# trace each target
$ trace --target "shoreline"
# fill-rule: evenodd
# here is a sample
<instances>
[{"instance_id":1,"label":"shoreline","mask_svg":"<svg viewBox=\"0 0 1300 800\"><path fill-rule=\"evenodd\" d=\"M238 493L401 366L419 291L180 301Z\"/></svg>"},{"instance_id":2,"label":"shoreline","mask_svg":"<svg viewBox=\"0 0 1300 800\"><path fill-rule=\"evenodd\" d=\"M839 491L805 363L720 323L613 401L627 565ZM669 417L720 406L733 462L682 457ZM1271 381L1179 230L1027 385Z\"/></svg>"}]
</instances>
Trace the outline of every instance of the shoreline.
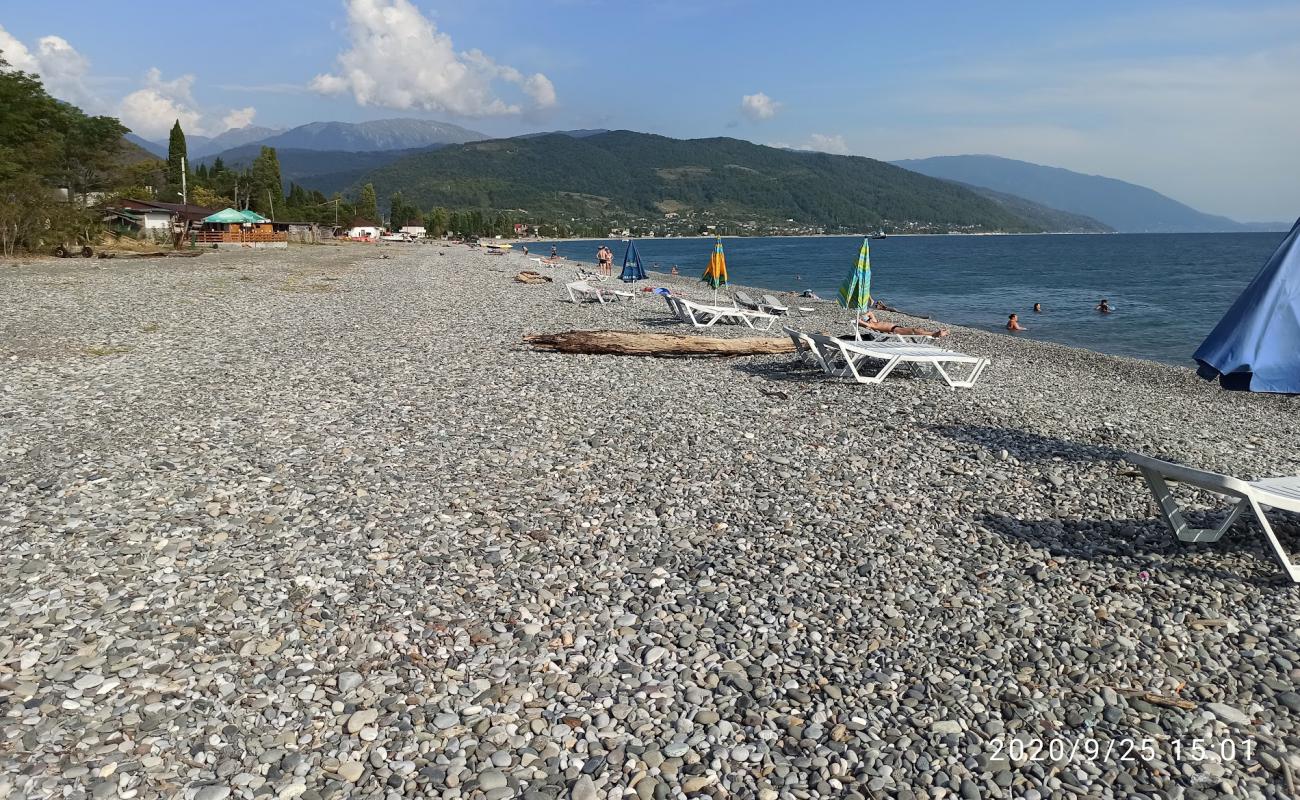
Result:
<instances>
[{"instance_id":1,"label":"shoreline","mask_svg":"<svg viewBox=\"0 0 1300 800\"><path fill-rule=\"evenodd\" d=\"M901 308L898 312L875 312L883 318L901 324L964 330L1002 338L1008 341L1063 349L1072 353L1085 354L1137 364L1162 367L1195 376L1197 371L1190 356L1186 365L1153 359L1099 351L1044 339L1015 336L995 329L949 323L937 318L912 314ZM712 291L703 287L703 282L684 273L676 276L647 268L647 275L667 285L680 286L682 291L699 295ZM726 289L719 292L741 290L755 296L754 292L771 294L789 301L788 305L796 305L799 300L810 300L794 292L769 288L754 284L728 283ZM597 270L596 263L566 258L560 267L572 266L591 271ZM838 309L845 315L849 314L832 299L824 298L812 303ZM616 275L612 280L618 282Z\"/></svg>"}]
</instances>

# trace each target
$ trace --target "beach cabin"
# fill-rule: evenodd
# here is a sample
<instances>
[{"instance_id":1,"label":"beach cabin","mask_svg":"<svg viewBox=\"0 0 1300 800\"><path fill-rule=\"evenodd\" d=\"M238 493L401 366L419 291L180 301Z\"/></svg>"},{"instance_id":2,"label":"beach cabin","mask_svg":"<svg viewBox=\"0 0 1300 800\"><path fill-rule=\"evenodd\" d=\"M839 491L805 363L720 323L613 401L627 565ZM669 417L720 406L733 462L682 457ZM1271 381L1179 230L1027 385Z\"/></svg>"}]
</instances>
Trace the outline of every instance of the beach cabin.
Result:
<instances>
[{"instance_id":1,"label":"beach cabin","mask_svg":"<svg viewBox=\"0 0 1300 800\"><path fill-rule=\"evenodd\" d=\"M279 230L272 221L250 210L240 211L228 208L202 219L202 227L196 235L195 243L200 246L210 246L220 248L288 248L287 227L282 225Z\"/></svg>"},{"instance_id":2,"label":"beach cabin","mask_svg":"<svg viewBox=\"0 0 1300 800\"><path fill-rule=\"evenodd\" d=\"M169 240L176 234L185 230L187 226L197 226L202 219L212 214L215 209L189 204L165 203L132 199L123 199L111 207L105 208L103 220L110 229L139 238L160 241Z\"/></svg>"},{"instance_id":3,"label":"beach cabin","mask_svg":"<svg viewBox=\"0 0 1300 800\"><path fill-rule=\"evenodd\" d=\"M408 225L400 228L399 232L408 236L413 239L422 239L426 237L426 228L421 225Z\"/></svg>"},{"instance_id":4,"label":"beach cabin","mask_svg":"<svg viewBox=\"0 0 1300 800\"><path fill-rule=\"evenodd\" d=\"M365 225L355 225L347 231L347 238L358 241L377 241L382 233L381 229L375 226Z\"/></svg>"}]
</instances>

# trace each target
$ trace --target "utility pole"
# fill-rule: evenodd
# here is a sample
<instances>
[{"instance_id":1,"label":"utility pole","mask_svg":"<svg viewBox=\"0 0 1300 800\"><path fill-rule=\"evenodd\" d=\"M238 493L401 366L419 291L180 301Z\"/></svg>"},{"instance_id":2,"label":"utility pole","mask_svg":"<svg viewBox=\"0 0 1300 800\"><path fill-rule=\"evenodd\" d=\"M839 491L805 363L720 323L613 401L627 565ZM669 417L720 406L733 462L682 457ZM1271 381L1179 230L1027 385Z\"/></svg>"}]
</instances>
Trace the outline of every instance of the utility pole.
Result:
<instances>
[{"instance_id":1,"label":"utility pole","mask_svg":"<svg viewBox=\"0 0 1300 800\"><path fill-rule=\"evenodd\" d=\"M187 165L185 156L181 156L181 161L182 201L182 205L187 204L187 181L186 177L187 169Z\"/></svg>"}]
</instances>

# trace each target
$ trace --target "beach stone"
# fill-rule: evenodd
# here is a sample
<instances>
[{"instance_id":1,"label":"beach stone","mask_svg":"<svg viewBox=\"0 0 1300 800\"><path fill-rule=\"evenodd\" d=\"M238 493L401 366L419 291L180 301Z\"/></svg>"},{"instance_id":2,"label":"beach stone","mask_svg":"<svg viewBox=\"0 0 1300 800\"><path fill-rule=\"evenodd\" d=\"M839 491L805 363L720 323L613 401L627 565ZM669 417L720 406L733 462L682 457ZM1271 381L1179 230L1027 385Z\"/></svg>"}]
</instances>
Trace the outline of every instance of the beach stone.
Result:
<instances>
[{"instance_id":1,"label":"beach stone","mask_svg":"<svg viewBox=\"0 0 1300 800\"><path fill-rule=\"evenodd\" d=\"M582 775L573 783L569 796L573 800L598 800L598 794L592 779L586 775Z\"/></svg>"},{"instance_id":2,"label":"beach stone","mask_svg":"<svg viewBox=\"0 0 1300 800\"><path fill-rule=\"evenodd\" d=\"M1219 703L1208 703L1206 707L1211 712L1225 722L1236 725L1245 725L1251 723L1251 718L1244 712L1234 707Z\"/></svg>"},{"instance_id":3,"label":"beach stone","mask_svg":"<svg viewBox=\"0 0 1300 800\"><path fill-rule=\"evenodd\" d=\"M361 675L355 672L343 672L338 675L337 682L338 689L342 692L350 692L363 684L363 679Z\"/></svg>"},{"instance_id":4,"label":"beach stone","mask_svg":"<svg viewBox=\"0 0 1300 800\"><path fill-rule=\"evenodd\" d=\"M376 721L378 717L378 711L375 709L364 709L355 712L348 717L345 727L346 732L350 734L356 734Z\"/></svg>"}]
</instances>

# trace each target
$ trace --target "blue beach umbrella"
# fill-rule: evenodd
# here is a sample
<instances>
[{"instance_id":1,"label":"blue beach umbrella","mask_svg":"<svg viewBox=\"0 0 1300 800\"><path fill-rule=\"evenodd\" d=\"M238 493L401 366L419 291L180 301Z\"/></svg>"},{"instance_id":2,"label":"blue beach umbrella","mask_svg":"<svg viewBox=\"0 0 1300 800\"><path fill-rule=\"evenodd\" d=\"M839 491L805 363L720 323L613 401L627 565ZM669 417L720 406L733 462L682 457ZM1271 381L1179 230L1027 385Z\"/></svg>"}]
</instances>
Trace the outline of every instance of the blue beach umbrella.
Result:
<instances>
[{"instance_id":1,"label":"blue beach umbrella","mask_svg":"<svg viewBox=\"0 0 1300 800\"><path fill-rule=\"evenodd\" d=\"M1260 272L1242 293L1193 356L1200 364L1199 375L1210 380L1218 378L1222 386L1228 389L1278 393L1300 393L1300 240L1300 219L1295 224Z\"/></svg>"},{"instance_id":2,"label":"blue beach umbrella","mask_svg":"<svg viewBox=\"0 0 1300 800\"><path fill-rule=\"evenodd\" d=\"M622 282L633 282L647 278L639 253L633 240L629 240L628 246L624 256L621 277Z\"/></svg>"},{"instance_id":3,"label":"blue beach umbrella","mask_svg":"<svg viewBox=\"0 0 1300 800\"><path fill-rule=\"evenodd\" d=\"M870 308L871 300L871 274L869 244L868 238L864 237L860 249L857 261L852 271L839 288L837 302L845 308L858 311L860 317L862 310Z\"/></svg>"}]
</instances>

